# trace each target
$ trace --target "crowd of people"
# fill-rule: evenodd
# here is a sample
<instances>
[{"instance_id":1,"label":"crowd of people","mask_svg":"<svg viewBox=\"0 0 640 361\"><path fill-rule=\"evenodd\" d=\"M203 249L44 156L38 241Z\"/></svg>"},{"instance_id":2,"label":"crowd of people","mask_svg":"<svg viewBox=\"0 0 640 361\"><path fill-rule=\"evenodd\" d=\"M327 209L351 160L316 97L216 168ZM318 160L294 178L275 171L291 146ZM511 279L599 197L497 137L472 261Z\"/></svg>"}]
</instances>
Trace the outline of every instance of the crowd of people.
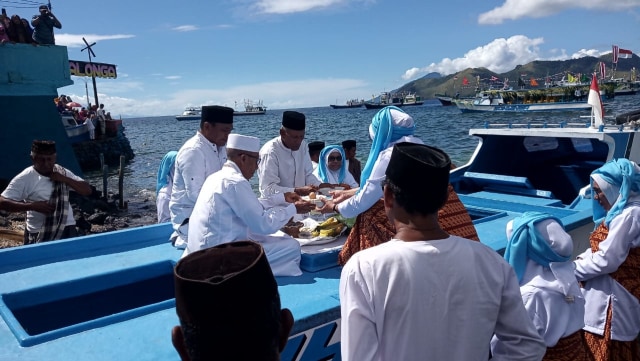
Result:
<instances>
[{"instance_id":1,"label":"crowd of people","mask_svg":"<svg viewBox=\"0 0 640 361\"><path fill-rule=\"evenodd\" d=\"M96 105L91 105L88 109L72 101L70 97L63 94L53 100L60 115L68 115L72 116L74 123L73 125L86 125L89 131L90 139L102 138L106 136L106 121L112 119L110 112L106 112L104 108L104 104Z\"/></svg>"},{"instance_id":2,"label":"crowd of people","mask_svg":"<svg viewBox=\"0 0 640 361\"><path fill-rule=\"evenodd\" d=\"M181 324L172 330L172 342L183 360L210 359L210 354L225 359L228 352L236 359L278 360L293 324L292 312L281 308L275 276L300 276L300 244L293 238L276 232L294 216L313 210L357 218L340 255L341 359L346 360L421 360L426 358L442 360L640 360L640 299L640 167L627 159L613 159L590 174L595 228L590 247L573 260L573 241L558 218L546 213L525 212L508 223L505 230L508 241L503 256L479 242L473 223L448 180L452 163L447 154L414 136L416 121L400 108L386 107L374 115L368 131L373 142L362 174L348 171L356 163L353 139L338 145L321 145L315 170L305 138L306 116L300 112L284 111L278 136L262 145L254 136L233 134L233 108L204 105L199 130L177 151L167 152L161 163L157 181L158 221L173 224L172 244L184 252L174 271L177 313ZM34 140L31 151L32 165L14 178L0 196L0 210L14 212L27 211L25 245L73 236L73 217L68 202L69 187L82 195L90 191L90 185L56 163L55 142ZM335 188L321 207L303 198L321 187ZM259 195L252 189L249 181L257 172ZM248 347L231 347L237 339L247 340Z\"/></svg>"},{"instance_id":3,"label":"crowd of people","mask_svg":"<svg viewBox=\"0 0 640 361\"><path fill-rule=\"evenodd\" d=\"M21 43L37 45L55 45L54 28L61 29L62 26L60 22L50 9L48 5L43 4L38 7L38 14L34 15L30 22L25 18L23 18L16 14L9 16L3 7L0 17L0 43Z\"/></svg>"}]
</instances>

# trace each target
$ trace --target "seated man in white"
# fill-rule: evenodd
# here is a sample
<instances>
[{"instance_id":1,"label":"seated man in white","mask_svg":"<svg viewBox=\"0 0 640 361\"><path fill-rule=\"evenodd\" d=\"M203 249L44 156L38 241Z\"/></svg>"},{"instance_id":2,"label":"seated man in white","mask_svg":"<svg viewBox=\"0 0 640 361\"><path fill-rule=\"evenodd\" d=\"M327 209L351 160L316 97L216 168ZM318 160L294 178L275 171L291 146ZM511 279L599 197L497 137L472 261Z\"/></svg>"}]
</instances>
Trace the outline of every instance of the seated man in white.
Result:
<instances>
[{"instance_id":1,"label":"seated man in white","mask_svg":"<svg viewBox=\"0 0 640 361\"><path fill-rule=\"evenodd\" d=\"M285 234L281 236L266 236L279 230L297 213L306 213L315 208L313 204L303 200L294 192L278 193L266 199L258 199L248 180L252 178L258 168L260 143L258 138L234 134L230 134L227 144L227 161L219 172L209 175L203 185L190 218L187 246L182 257L196 251L224 243L250 239L262 244L275 276L290 276L302 274L299 268L300 256L300 246L298 241Z\"/></svg>"}]
</instances>

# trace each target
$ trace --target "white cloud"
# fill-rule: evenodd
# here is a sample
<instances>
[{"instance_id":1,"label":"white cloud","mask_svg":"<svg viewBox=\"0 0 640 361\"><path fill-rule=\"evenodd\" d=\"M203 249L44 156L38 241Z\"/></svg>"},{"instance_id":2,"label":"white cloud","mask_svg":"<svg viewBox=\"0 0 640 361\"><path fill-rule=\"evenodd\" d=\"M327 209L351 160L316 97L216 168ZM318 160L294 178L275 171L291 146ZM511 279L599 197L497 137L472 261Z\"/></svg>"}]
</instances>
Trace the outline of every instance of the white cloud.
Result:
<instances>
[{"instance_id":1,"label":"white cloud","mask_svg":"<svg viewBox=\"0 0 640 361\"><path fill-rule=\"evenodd\" d=\"M71 48L86 47L86 45L83 40L84 37L90 44L96 42L105 40L109 40L126 39L135 37L135 35L122 34L112 35L80 34L82 35L70 34L55 34L56 41L56 45L66 46Z\"/></svg>"},{"instance_id":2,"label":"white cloud","mask_svg":"<svg viewBox=\"0 0 640 361\"><path fill-rule=\"evenodd\" d=\"M175 80L183 78L181 77L183 76L175 75L171 75L169 76L165 76L165 79L171 80Z\"/></svg>"},{"instance_id":3,"label":"white cloud","mask_svg":"<svg viewBox=\"0 0 640 361\"><path fill-rule=\"evenodd\" d=\"M197 26L193 25L183 25L172 28L172 30L180 32L184 32L195 31L199 29Z\"/></svg>"},{"instance_id":4,"label":"white cloud","mask_svg":"<svg viewBox=\"0 0 640 361\"><path fill-rule=\"evenodd\" d=\"M252 7L261 13L274 14L284 14L304 12L311 10L322 9L347 2L344 0L260 0Z\"/></svg>"},{"instance_id":5,"label":"white cloud","mask_svg":"<svg viewBox=\"0 0 640 361\"><path fill-rule=\"evenodd\" d=\"M514 20L525 17L536 18L540 18L550 16L572 8L579 9L610 11L616 11L640 7L640 2L637 0L584 0L577 1L573 0L506 0L502 5L479 15L478 20L478 24L500 24L507 20Z\"/></svg>"}]
</instances>

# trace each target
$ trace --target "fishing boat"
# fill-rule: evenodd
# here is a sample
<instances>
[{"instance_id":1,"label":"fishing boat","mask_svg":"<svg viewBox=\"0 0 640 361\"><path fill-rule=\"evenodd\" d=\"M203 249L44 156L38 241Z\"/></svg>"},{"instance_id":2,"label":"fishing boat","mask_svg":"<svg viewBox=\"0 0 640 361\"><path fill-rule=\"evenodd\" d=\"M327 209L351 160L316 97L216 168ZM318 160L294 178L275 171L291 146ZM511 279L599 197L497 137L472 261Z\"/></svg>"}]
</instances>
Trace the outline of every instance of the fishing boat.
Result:
<instances>
[{"instance_id":1,"label":"fishing boat","mask_svg":"<svg viewBox=\"0 0 640 361\"><path fill-rule=\"evenodd\" d=\"M267 107L263 105L262 99L254 103L252 100L244 99L244 110L234 110L234 116L257 115L261 115L266 113Z\"/></svg>"},{"instance_id":2,"label":"fishing boat","mask_svg":"<svg viewBox=\"0 0 640 361\"><path fill-rule=\"evenodd\" d=\"M192 120L200 120L201 118L201 108L199 107L193 107L187 106L181 115L176 116L177 121Z\"/></svg>"},{"instance_id":3,"label":"fishing boat","mask_svg":"<svg viewBox=\"0 0 640 361\"><path fill-rule=\"evenodd\" d=\"M367 109L379 109L383 108L387 106L395 106L400 107L403 105L402 98L395 94L392 94L388 92L382 92L377 98L370 101L363 102Z\"/></svg>"},{"instance_id":4,"label":"fishing boat","mask_svg":"<svg viewBox=\"0 0 640 361\"><path fill-rule=\"evenodd\" d=\"M458 108L462 112L531 112L568 111L587 111L592 108L587 102L586 96L577 97L570 87L567 91L560 88L549 88L549 89L525 91L502 90L482 91L478 92L475 98L471 99L453 99L452 101Z\"/></svg>"},{"instance_id":5,"label":"fishing boat","mask_svg":"<svg viewBox=\"0 0 640 361\"><path fill-rule=\"evenodd\" d=\"M417 106L422 105L425 103L424 102L420 96L415 94L416 93L407 93L405 94L404 94L401 100L403 106Z\"/></svg>"},{"instance_id":6,"label":"fishing boat","mask_svg":"<svg viewBox=\"0 0 640 361\"><path fill-rule=\"evenodd\" d=\"M443 107L444 106L449 106L453 105L453 101L452 103L453 98L445 93L446 94L435 94L435 97L439 100Z\"/></svg>"},{"instance_id":7,"label":"fishing boat","mask_svg":"<svg viewBox=\"0 0 640 361\"><path fill-rule=\"evenodd\" d=\"M345 104L331 104L330 107L334 109L340 109L355 108L359 108L363 106L365 102L363 101L365 100L354 99L350 99L352 100L348 100Z\"/></svg>"},{"instance_id":8,"label":"fishing boat","mask_svg":"<svg viewBox=\"0 0 640 361\"><path fill-rule=\"evenodd\" d=\"M71 144L78 143L84 141L90 140L90 136L88 127L84 124L78 124L71 113L65 112L60 115L61 120L68 137L68 139Z\"/></svg>"}]
</instances>

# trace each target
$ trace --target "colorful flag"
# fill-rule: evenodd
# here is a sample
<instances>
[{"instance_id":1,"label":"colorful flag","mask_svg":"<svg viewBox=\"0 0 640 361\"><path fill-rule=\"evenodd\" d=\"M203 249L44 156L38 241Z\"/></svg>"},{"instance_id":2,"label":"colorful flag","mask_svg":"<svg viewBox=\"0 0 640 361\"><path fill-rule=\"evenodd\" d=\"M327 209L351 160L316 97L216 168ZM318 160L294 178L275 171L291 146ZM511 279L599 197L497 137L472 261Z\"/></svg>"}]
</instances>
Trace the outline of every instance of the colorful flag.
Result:
<instances>
[{"instance_id":1,"label":"colorful flag","mask_svg":"<svg viewBox=\"0 0 640 361\"><path fill-rule=\"evenodd\" d=\"M530 86L537 86L535 87L539 86L539 85L535 78L531 78L530 81Z\"/></svg>"},{"instance_id":2,"label":"colorful flag","mask_svg":"<svg viewBox=\"0 0 640 361\"><path fill-rule=\"evenodd\" d=\"M453 79L456 80L458 79L457 75L455 75Z\"/></svg>"},{"instance_id":3,"label":"colorful flag","mask_svg":"<svg viewBox=\"0 0 640 361\"><path fill-rule=\"evenodd\" d=\"M619 47L615 45L613 45L612 48L612 63L615 64L618 62L619 51Z\"/></svg>"},{"instance_id":4,"label":"colorful flag","mask_svg":"<svg viewBox=\"0 0 640 361\"><path fill-rule=\"evenodd\" d=\"M597 80L595 72L592 77L587 103L592 106L592 126L597 127L604 124L603 119L604 111Z\"/></svg>"},{"instance_id":5,"label":"colorful flag","mask_svg":"<svg viewBox=\"0 0 640 361\"><path fill-rule=\"evenodd\" d=\"M605 79L606 75L606 66L604 62L601 62L599 63L600 67L600 79Z\"/></svg>"},{"instance_id":6,"label":"colorful flag","mask_svg":"<svg viewBox=\"0 0 640 361\"><path fill-rule=\"evenodd\" d=\"M490 81L498 81L499 79L499 78L495 76L491 76Z\"/></svg>"}]
</instances>

